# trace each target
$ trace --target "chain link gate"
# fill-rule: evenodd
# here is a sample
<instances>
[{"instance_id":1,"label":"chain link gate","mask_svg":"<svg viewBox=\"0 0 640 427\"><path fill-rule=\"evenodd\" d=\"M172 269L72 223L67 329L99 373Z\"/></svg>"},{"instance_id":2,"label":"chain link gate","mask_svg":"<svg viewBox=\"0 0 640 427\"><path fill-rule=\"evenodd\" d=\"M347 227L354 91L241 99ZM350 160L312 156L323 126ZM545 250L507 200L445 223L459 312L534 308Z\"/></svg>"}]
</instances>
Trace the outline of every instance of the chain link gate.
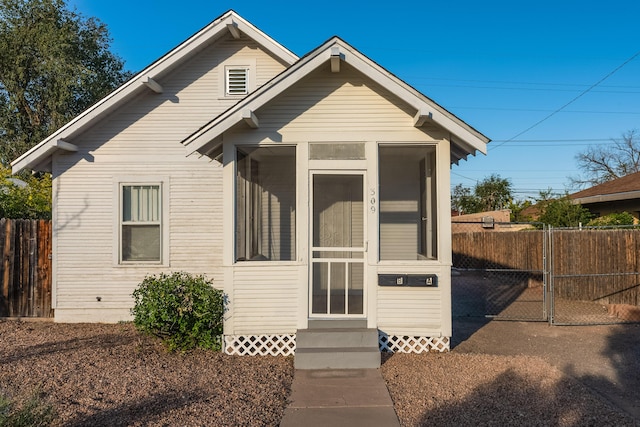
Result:
<instances>
[{"instance_id":1,"label":"chain link gate","mask_svg":"<svg viewBox=\"0 0 640 427\"><path fill-rule=\"evenodd\" d=\"M452 226L452 249L453 253L452 286L452 313L454 317L488 317L505 320L548 321L547 296L547 274L546 265L548 241L545 237L545 229L536 229L532 223L504 223L484 221L478 222L463 222L453 221Z\"/></svg>"},{"instance_id":2,"label":"chain link gate","mask_svg":"<svg viewBox=\"0 0 640 427\"><path fill-rule=\"evenodd\" d=\"M639 226L610 228L599 227L553 228L534 223L458 222L452 222L452 313L454 317L486 317L503 320L546 321L553 325L586 325L640 322L640 230Z\"/></svg>"},{"instance_id":3,"label":"chain link gate","mask_svg":"<svg viewBox=\"0 0 640 427\"><path fill-rule=\"evenodd\" d=\"M549 228L549 269L550 323L556 325L581 325L625 323L640 322L640 229L636 227Z\"/></svg>"}]
</instances>

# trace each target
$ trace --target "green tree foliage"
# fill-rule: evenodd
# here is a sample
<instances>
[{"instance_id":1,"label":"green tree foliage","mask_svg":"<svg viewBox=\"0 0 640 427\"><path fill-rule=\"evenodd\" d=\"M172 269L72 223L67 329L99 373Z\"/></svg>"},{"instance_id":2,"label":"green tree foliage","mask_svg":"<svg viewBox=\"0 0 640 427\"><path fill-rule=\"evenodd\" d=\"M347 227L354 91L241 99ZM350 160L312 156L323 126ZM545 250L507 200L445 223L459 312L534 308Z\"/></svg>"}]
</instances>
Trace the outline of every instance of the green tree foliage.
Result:
<instances>
[{"instance_id":1,"label":"green tree foliage","mask_svg":"<svg viewBox=\"0 0 640 427\"><path fill-rule=\"evenodd\" d=\"M538 219L539 222L555 227L577 227L581 225L586 225L592 219L593 215L585 208L582 205L573 203L571 199L566 195L559 198L551 198L551 191L540 192L540 198L536 201L539 208L540 215Z\"/></svg>"},{"instance_id":2,"label":"green tree foliage","mask_svg":"<svg viewBox=\"0 0 640 427\"><path fill-rule=\"evenodd\" d=\"M48 174L38 177L34 175L27 175L19 179L11 176L11 169L0 166L0 218L25 219L51 219L51 176Z\"/></svg>"},{"instance_id":3,"label":"green tree foliage","mask_svg":"<svg viewBox=\"0 0 640 427\"><path fill-rule=\"evenodd\" d=\"M459 184L453 189L452 196L452 208L462 213L466 214L496 210L506 208L512 200L512 185L509 179L502 178L497 174L492 174L475 185L472 193L470 189Z\"/></svg>"},{"instance_id":4,"label":"green tree foliage","mask_svg":"<svg viewBox=\"0 0 640 427\"><path fill-rule=\"evenodd\" d=\"M65 0L0 0L0 164L6 165L110 92L130 77L130 73L123 71L123 61L109 51L110 40L106 26L94 18L86 18L68 9Z\"/></svg>"},{"instance_id":5,"label":"green tree foliage","mask_svg":"<svg viewBox=\"0 0 640 427\"><path fill-rule=\"evenodd\" d=\"M133 293L135 303L132 311L135 326L143 332L158 336L164 340L170 350L189 350L197 347L216 350L221 348L220 337L223 331L224 297L222 291L213 288L211 282L201 276L195 276L182 272L176 272L170 275L147 276Z\"/></svg>"},{"instance_id":6,"label":"green tree foliage","mask_svg":"<svg viewBox=\"0 0 640 427\"><path fill-rule=\"evenodd\" d=\"M530 207L533 203L529 200L518 201L512 200L506 207L511 211L510 216L510 220L513 222L531 222L532 220L531 216L528 216L523 213L526 208Z\"/></svg>"},{"instance_id":7,"label":"green tree foliage","mask_svg":"<svg viewBox=\"0 0 640 427\"><path fill-rule=\"evenodd\" d=\"M622 212L618 213L613 213L593 219L586 225L591 226L615 226L634 225L634 219L633 215L627 212Z\"/></svg>"}]
</instances>

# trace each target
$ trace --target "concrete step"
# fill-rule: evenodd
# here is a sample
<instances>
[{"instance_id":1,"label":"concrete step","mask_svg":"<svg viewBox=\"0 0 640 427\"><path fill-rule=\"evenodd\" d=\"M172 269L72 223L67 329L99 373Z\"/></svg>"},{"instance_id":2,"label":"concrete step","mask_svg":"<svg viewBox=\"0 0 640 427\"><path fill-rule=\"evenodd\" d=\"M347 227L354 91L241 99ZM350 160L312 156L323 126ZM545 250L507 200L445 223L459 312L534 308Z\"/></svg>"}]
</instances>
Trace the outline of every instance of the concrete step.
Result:
<instances>
[{"instance_id":1,"label":"concrete step","mask_svg":"<svg viewBox=\"0 0 640 427\"><path fill-rule=\"evenodd\" d=\"M381 361L378 340L378 329L366 329L366 321L340 321L321 321L310 325L309 329L298 330L296 336L296 349L294 363L295 369L379 369Z\"/></svg>"},{"instance_id":2,"label":"concrete step","mask_svg":"<svg viewBox=\"0 0 640 427\"><path fill-rule=\"evenodd\" d=\"M295 369L309 370L314 369L378 369L381 364L381 357L378 347L374 348L296 348L294 363Z\"/></svg>"},{"instance_id":3,"label":"concrete step","mask_svg":"<svg viewBox=\"0 0 640 427\"><path fill-rule=\"evenodd\" d=\"M308 320L308 329L329 329L352 328L367 328L367 319L318 319L314 320Z\"/></svg>"},{"instance_id":4,"label":"concrete step","mask_svg":"<svg viewBox=\"0 0 640 427\"><path fill-rule=\"evenodd\" d=\"M298 330L296 336L296 348L331 348L352 347L356 348L377 347L378 341L378 333L377 329L356 328L343 328L339 329L329 328L323 329L308 329Z\"/></svg>"}]
</instances>

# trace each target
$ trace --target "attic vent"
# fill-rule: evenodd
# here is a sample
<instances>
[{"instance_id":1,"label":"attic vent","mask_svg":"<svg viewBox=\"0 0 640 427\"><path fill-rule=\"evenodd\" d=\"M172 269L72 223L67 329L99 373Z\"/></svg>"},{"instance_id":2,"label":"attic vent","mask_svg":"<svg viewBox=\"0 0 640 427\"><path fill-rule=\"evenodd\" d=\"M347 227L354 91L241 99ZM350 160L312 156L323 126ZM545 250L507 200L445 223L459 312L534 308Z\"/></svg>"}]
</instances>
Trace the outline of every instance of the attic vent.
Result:
<instances>
[{"instance_id":1,"label":"attic vent","mask_svg":"<svg viewBox=\"0 0 640 427\"><path fill-rule=\"evenodd\" d=\"M226 69L226 95L231 96L244 95L248 94L248 83L249 67L230 67Z\"/></svg>"}]
</instances>

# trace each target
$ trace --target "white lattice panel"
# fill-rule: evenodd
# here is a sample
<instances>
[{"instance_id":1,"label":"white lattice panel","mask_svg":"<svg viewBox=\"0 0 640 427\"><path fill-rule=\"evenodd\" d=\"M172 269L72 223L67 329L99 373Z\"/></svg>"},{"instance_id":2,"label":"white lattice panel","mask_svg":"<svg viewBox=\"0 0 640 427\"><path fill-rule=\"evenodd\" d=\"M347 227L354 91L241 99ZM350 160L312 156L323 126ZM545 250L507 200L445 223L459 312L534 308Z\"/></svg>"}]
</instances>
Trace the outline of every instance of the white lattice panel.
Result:
<instances>
[{"instance_id":1,"label":"white lattice panel","mask_svg":"<svg viewBox=\"0 0 640 427\"><path fill-rule=\"evenodd\" d=\"M437 352L445 352L450 350L450 337L423 337L401 336L389 335L381 333L379 336L379 342L380 350L384 352L405 353L418 353L434 351Z\"/></svg>"},{"instance_id":2,"label":"white lattice panel","mask_svg":"<svg viewBox=\"0 0 640 427\"><path fill-rule=\"evenodd\" d=\"M296 347L295 334L289 335L225 335L224 340L225 346L224 350L226 354L233 355L261 355L284 356L293 355Z\"/></svg>"}]
</instances>

